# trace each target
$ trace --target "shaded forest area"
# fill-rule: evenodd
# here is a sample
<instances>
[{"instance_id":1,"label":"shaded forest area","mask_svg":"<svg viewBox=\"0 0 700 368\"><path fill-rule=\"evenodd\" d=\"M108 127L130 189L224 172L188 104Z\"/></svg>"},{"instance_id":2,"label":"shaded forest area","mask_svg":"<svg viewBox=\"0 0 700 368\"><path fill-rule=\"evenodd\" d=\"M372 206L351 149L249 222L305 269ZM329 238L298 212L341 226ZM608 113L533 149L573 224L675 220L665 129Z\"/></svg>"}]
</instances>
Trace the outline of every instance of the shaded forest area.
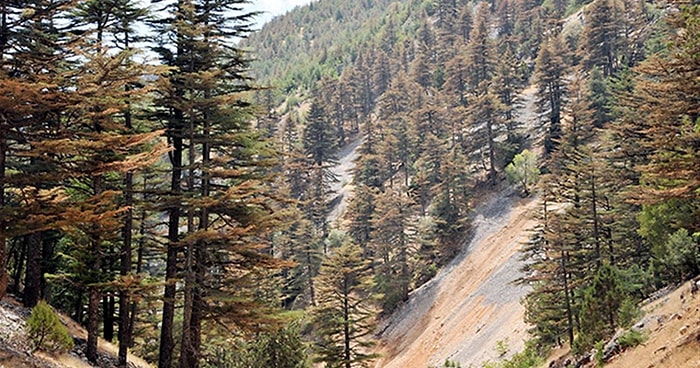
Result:
<instances>
[{"instance_id":1,"label":"shaded forest area","mask_svg":"<svg viewBox=\"0 0 700 368\"><path fill-rule=\"evenodd\" d=\"M150 9L133 0L78 1L2 1L0 32L0 273L0 297L8 290L30 308L44 299L88 328L87 359L96 361L98 335L119 343L120 366L126 366L127 349L164 367L304 367L316 362L345 367L365 366L375 358L372 348L375 319L390 313L458 253L469 235L469 214L478 197L508 178L526 195L536 191L542 203L540 225L522 251L528 262L526 282L532 289L525 302L533 340L530 349L541 355L550 346L567 343L580 355L638 317L638 303L659 288L700 274L698 198L700 7L686 2L524 0L318 1L277 18L247 39L253 15L242 12L243 0L194 0L152 1ZM356 139L362 139L352 183L352 195L343 219L329 223L339 148ZM520 121L516 113L523 89L536 87L536 121ZM158 61L146 63L140 50L146 39Z\"/></svg>"}]
</instances>

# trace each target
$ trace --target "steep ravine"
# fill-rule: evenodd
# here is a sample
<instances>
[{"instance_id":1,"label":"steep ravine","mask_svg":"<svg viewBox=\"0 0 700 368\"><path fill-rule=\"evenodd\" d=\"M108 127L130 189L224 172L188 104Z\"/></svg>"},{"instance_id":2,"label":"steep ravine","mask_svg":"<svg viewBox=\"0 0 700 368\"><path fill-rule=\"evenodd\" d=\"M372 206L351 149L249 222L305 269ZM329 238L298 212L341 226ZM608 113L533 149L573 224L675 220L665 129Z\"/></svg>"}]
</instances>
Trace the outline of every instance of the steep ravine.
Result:
<instances>
[{"instance_id":1,"label":"steep ravine","mask_svg":"<svg viewBox=\"0 0 700 368\"><path fill-rule=\"evenodd\" d=\"M502 341L509 352L506 356L521 350L527 337L527 327L524 321L524 308L519 301L527 293L527 287L513 283L522 276L519 249L528 238L536 223L533 215L537 208L537 199L521 199L512 188L506 188L495 192L480 202L472 216L473 236L463 245L460 255L441 271L435 278L412 293L408 302L404 305L379 327L379 345L377 350L382 356L377 362L376 367L399 368L423 368L431 366L440 367L447 360L460 363L462 367L480 367L484 361L500 359L496 350L497 341ZM518 118L529 142L528 148L536 153L540 151L542 133L535 105L535 87L531 86L521 93Z\"/></svg>"},{"instance_id":2,"label":"steep ravine","mask_svg":"<svg viewBox=\"0 0 700 368\"><path fill-rule=\"evenodd\" d=\"M474 235L464 246L462 253L435 278L412 293L408 302L381 326L379 353L383 355L375 367L417 367L440 366L446 359L461 363L462 367L480 366L483 361L499 359L495 348L497 341L504 341L512 353L523 348L527 327L523 321L524 309L520 303L520 299L528 289L512 282L521 276L520 269L521 263L518 251L536 223L532 216L537 206L537 199L520 199L512 190L506 189L495 193L478 208L474 215Z\"/></svg>"}]
</instances>

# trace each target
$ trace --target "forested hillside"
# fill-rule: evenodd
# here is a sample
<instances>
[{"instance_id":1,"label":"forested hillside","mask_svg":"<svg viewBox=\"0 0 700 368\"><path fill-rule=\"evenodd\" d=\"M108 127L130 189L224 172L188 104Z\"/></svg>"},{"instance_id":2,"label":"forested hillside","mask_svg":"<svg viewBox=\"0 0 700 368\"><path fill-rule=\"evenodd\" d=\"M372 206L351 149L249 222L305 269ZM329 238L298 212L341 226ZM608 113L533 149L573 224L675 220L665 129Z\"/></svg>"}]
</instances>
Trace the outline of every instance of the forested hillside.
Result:
<instances>
[{"instance_id":1,"label":"forested hillside","mask_svg":"<svg viewBox=\"0 0 700 368\"><path fill-rule=\"evenodd\" d=\"M99 361L98 336L119 343L118 366L126 366L128 350L160 367L252 367L369 366L376 360L376 326L465 248L472 234L471 214L484 197L507 185L541 202L537 226L523 249L526 318L532 342L509 363L531 366L553 346L568 345L580 357L640 317L640 303L656 290L700 275L699 175L700 113L700 6L685 1L539 0L319 0L273 20L256 33L249 34L253 14L243 13L243 0L181 0L144 2L125 0L3 2L0 11L0 299L8 292L39 315L50 315L42 299L86 327L85 356L92 363ZM350 144L357 144L355 167L349 182L338 181L338 163ZM70 350L72 345L46 344L42 335L34 337L37 349ZM340 200L348 202L340 218L330 214Z\"/></svg>"}]
</instances>

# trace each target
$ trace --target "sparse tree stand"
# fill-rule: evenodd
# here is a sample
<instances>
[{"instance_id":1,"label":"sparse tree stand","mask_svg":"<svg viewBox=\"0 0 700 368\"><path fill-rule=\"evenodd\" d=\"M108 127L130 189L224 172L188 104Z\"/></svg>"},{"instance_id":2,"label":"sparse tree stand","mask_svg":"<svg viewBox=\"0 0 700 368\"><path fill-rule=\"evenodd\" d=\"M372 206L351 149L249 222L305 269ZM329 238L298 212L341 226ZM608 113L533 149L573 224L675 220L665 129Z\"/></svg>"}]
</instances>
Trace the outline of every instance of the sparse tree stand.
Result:
<instances>
[{"instance_id":1,"label":"sparse tree stand","mask_svg":"<svg viewBox=\"0 0 700 368\"><path fill-rule=\"evenodd\" d=\"M368 352L373 345L370 337L374 329L374 309L369 294L372 287L372 279L368 262L362 259L360 247L350 244L345 244L339 248L335 249L323 265L317 279L318 295L318 305L312 312L318 338L315 361L324 362L329 366L347 368L369 366L369 362L376 357Z\"/></svg>"}]
</instances>

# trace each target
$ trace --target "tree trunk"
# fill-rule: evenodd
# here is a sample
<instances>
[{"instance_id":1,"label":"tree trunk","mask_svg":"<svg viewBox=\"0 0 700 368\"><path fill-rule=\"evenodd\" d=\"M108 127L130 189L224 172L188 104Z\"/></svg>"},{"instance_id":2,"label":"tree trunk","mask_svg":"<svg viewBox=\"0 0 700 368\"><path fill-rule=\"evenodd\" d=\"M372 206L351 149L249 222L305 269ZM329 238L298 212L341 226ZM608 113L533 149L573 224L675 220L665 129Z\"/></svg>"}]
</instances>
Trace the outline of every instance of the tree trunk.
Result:
<instances>
[{"instance_id":1,"label":"tree trunk","mask_svg":"<svg viewBox=\"0 0 700 368\"><path fill-rule=\"evenodd\" d=\"M168 236L168 240L166 262L166 273L165 278L166 284L164 289L162 322L160 339L158 368L170 368L172 363L172 353L175 345L173 337L173 325L175 305L176 289L177 265L179 234L179 222L181 215L179 200L181 192L180 182L182 175L182 164L183 142L181 129L171 127L174 131L172 135L173 150L170 155L172 164L171 183L171 196L174 197L172 205L169 211ZM175 120L182 121L182 113L176 114Z\"/></svg>"},{"instance_id":2,"label":"tree trunk","mask_svg":"<svg viewBox=\"0 0 700 368\"><path fill-rule=\"evenodd\" d=\"M600 268L602 263L602 259L600 247L600 229L598 214L598 208L596 188L595 179L595 172L591 172L591 194L593 223L593 233L595 250L596 262L597 268Z\"/></svg>"},{"instance_id":3,"label":"tree trunk","mask_svg":"<svg viewBox=\"0 0 700 368\"><path fill-rule=\"evenodd\" d=\"M99 331L99 311L101 294L98 286L94 284L100 280L97 274L88 281L93 285L88 285L88 317L87 330L88 336L87 341L86 356L89 362L93 363L97 363L97 347ZM90 254L92 258L92 263L89 272L99 273L102 268L102 263L101 234L98 224L92 226L92 232L90 242ZM93 177L93 191L96 196L102 193L102 179L99 174ZM104 312L109 313L106 309Z\"/></svg>"},{"instance_id":4,"label":"tree trunk","mask_svg":"<svg viewBox=\"0 0 700 368\"><path fill-rule=\"evenodd\" d=\"M88 322L86 328L88 333L86 355L88 361L94 364L97 363L97 355L98 333L100 294L98 288L95 286L90 286L88 290L89 296L88 301Z\"/></svg>"},{"instance_id":5,"label":"tree trunk","mask_svg":"<svg viewBox=\"0 0 700 368\"><path fill-rule=\"evenodd\" d=\"M20 288L21 280L25 266L26 259L27 253L27 247L20 245L15 247L14 256L14 270L12 288L8 291L12 292L17 293L21 290Z\"/></svg>"},{"instance_id":6,"label":"tree trunk","mask_svg":"<svg viewBox=\"0 0 700 368\"><path fill-rule=\"evenodd\" d=\"M142 270L144 249L145 245L145 241L146 225L145 225L147 214L145 208L141 214L141 223L139 227L139 234L140 236L138 244L136 266L136 274L140 274ZM137 309L137 304L135 301L131 301L129 317L128 332L129 339L128 343L128 347L133 347L134 345L133 333L135 325L135 321ZM147 187L146 183L146 179L144 179L144 193Z\"/></svg>"},{"instance_id":7,"label":"tree trunk","mask_svg":"<svg viewBox=\"0 0 700 368\"><path fill-rule=\"evenodd\" d=\"M131 271L132 243L132 234L133 206L134 202L133 197L133 173L127 172L125 180L125 192L124 190L125 201L124 205L128 208L124 218L123 237L123 244L121 254L120 275L123 277L128 275ZM129 295L129 291L122 286L119 293L119 340L118 363L118 367L126 367L127 361L128 347L130 346L131 334L129 309L130 300Z\"/></svg>"},{"instance_id":8,"label":"tree trunk","mask_svg":"<svg viewBox=\"0 0 700 368\"><path fill-rule=\"evenodd\" d=\"M114 296L112 294L108 294L103 296L102 300L103 302L103 338L107 341L111 342L114 337L114 324L115 320L114 316L115 310L114 306L115 304Z\"/></svg>"},{"instance_id":9,"label":"tree trunk","mask_svg":"<svg viewBox=\"0 0 700 368\"><path fill-rule=\"evenodd\" d=\"M77 293L74 305L74 309L72 319L81 324L83 323L83 301L84 291L81 287L77 292Z\"/></svg>"},{"instance_id":10,"label":"tree trunk","mask_svg":"<svg viewBox=\"0 0 700 368\"><path fill-rule=\"evenodd\" d=\"M195 291L195 277L193 267L194 257L192 245L186 249L184 298L183 313L182 335L181 342L181 351L179 361L179 368L189 368L194 366L193 333L191 329L193 310L194 308L193 295Z\"/></svg>"},{"instance_id":11,"label":"tree trunk","mask_svg":"<svg viewBox=\"0 0 700 368\"><path fill-rule=\"evenodd\" d=\"M196 353L194 347L194 332L192 329L192 317L195 312L194 295L197 291L197 287L195 271L196 264L199 260L196 254L199 242L198 241L193 244L186 245L184 249L185 255L185 263L184 278L185 278L181 348L179 363L179 368L193 368L196 364ZM196 164L195 145L194 141L195 127L193 117L189 118L188 137L189 141L188 152L188 163L190 168L187 175L187 185L188 191L192 191L195 186L195 177L197 173L195 169ZM187 214L187 234L195 233L195 213L197 209L189 207Z\"/></svg>"},{"instance_id":12,"label":"tree trunk","mask_svg":"<svg viewBox=\"0 0 700 368\"><path fill-rule=\"evenodd\" d=\"M53 260L55 254L56 246L59 240L58 238L54 236L57 233L52 232L50 233L45 233L42 237L42 256L40 282L41 287L40 290L40 298L51 304L52 300L51 285L46 278L46 274L55 274L59 271L57 265Z\"/></svg>"},{"instance_id":13,"label":"tree trunk","mask_svg":"<svg viewBox=\"0 0 700 368\"><path fill-rule=\"evenodd\" d=\"M131 260L133 251L132 250L133 210L134 203L133 172L130 171L126 173L124 181L125 186L124 191L124 204L127 208L124 219L123 234L123 243L121 253L120 266L120 274L123 278L131 273L132 264ZM132 339L130 323L130 296L129 291L122 286L119 293L119 334L118 367L125 368L127 365L128 348ZM127 107L125 111L125 128L131 132L132 126L131 111L127 100ZM125 46L128 50L129 33L125 32L124 36ZM129 91L128 85L125 91Z\"/></svg>"},{"instance_id":14,"label":"tree trunk","mask_svg":"<svg viewBox=\"0 0 700 368\"><path fill-rule=\"evenodd\" d=\"M493 127L493 122L489 121L488 120L487 125L488 142L489 150L489 159L490 163L489 168L489 175L492 185L497 185L497 175L495 165L495 153L496 149L495 145Z\"/></svg>"},{"instance_id":15,"label":"tree trunk","mask_svg":"<svg viewBox=\"0 0 700 368\"><path fill-rule=\"evenodd\" d=\"M25 307L32 308L37 304L40 298L41 286L41 277L42 273L41 266L41 249L42 251L41 242L42 234L38 232L27 235L25 239L27 250L27 264L25 278L25 285L23 293L23 303Z\"/></svg>"},{"instance_id":16,"label":"tree trunk","mask_svg":"<svg viewBox=\"0 0 700 368\"><path fill-rule=\"evenodd\" d=\"M347 274L344 278L343 291L343 312L344 354L344 364L345 368L351 368L351 351L350 346L352 337L350 335L350 321L349 298L349 289L348 278Z\"/></svg>"},{"instance_id":17,"label":"tree trunk","mask_svg":"<svg viewBox=\"0 0 700 368\"><path fill-rule=\"evenodd\" d=\"M571 304L570 291L569 291L567 264L568 252L562 252L561 259L562 274L564 287L565 297L565 303L567 319L567 330L569 342L570 346L573 347L574 341L574 335L573 326L574 328L573 313Z\"/></svg>"},{"instance_id":18,"label":"tree trunk","mask_svg":"<svg viewBox=\"0 0 700 368\"><path fill-rule=\"evenodd\" d=\"M312 264L312 254L313 250L310 242L306 244L306 273L308 286L309 290L310 304L312 306L316 306L315 295L313 267Z\"/></svg>"},{"instance_id":19,"label":"tree trunk","mask_svg":"<svg viewBox=\"0 0 700 368\"><path fill-rule=\"evenodd\" d=\"M7 250L6 223L4 215L0 220L0 300L2 300L6 294L8 283L8 277L6 269L7 259L6 248ZM0 209L4 208L5 204L5 184L6 162L6 152L8 148L5 128L0 131ZM5 31L6 17L5 13L3 11L3 26L2 30Z\"/></svg>"}]
</instances>

